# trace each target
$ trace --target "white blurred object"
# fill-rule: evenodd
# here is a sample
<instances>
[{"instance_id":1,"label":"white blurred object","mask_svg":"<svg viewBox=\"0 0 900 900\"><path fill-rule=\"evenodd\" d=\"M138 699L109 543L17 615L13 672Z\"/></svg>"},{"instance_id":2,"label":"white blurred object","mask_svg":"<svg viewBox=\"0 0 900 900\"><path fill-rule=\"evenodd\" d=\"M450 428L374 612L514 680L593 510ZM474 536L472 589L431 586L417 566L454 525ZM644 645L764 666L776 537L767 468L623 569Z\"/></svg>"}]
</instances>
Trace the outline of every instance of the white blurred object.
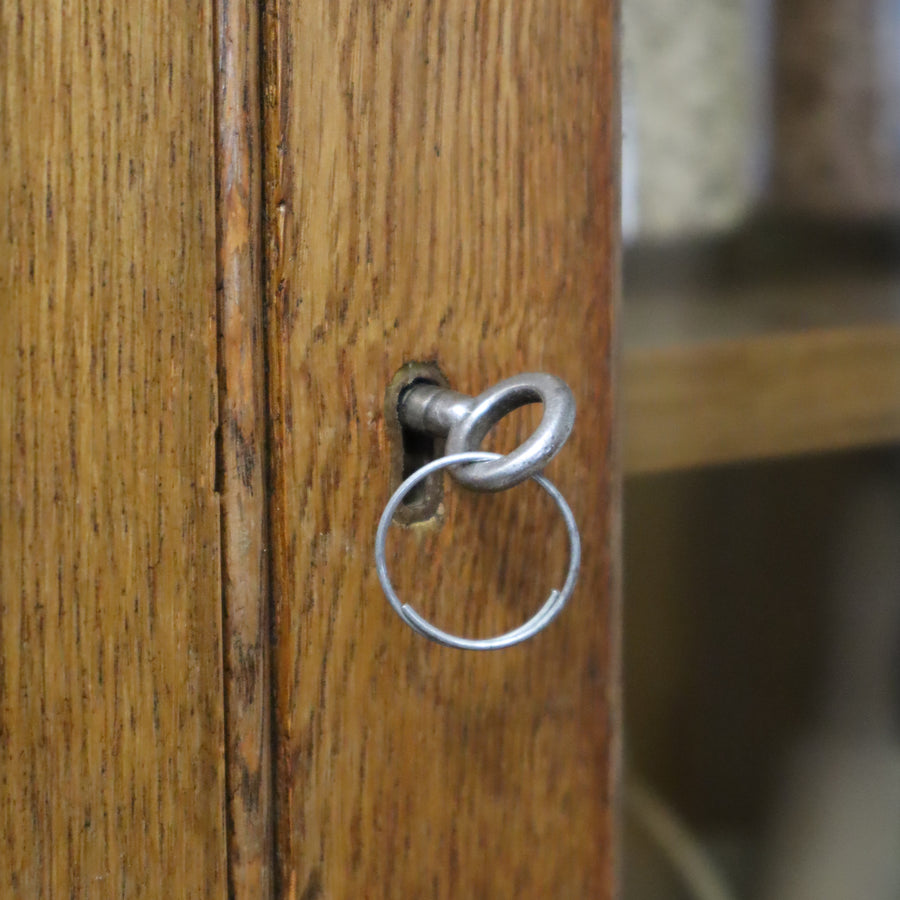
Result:
<instances>
[{"instance_id":1,"label":"white blurred object","mask_svg":"<svg viewBox=\"0 0 900 900\"><path fill-rule=\"evenodd\" d=\"M823 720L818 730L795 751L787 776L787 787L780 800L763 898L767 900L896 900L900 895L900 735L898 731L897 651L900 646L900 498L895 478L884 477L861 492L849 508L835 562L831 671L823 687Z\"/></svg>"},{"instance_id":2,"label":"white blurred object","mask_svg":"<svg viewBox=\"0 0 900 900\"><path fill-rule=\"evenodd\" d=\"M734 900L731 891L706 850L688 827L649 786L633 777L625 785L625 894L626 900L674 900L683 896L688 900Z\"/></svg>"},{"instance_id":3,"label":"white blurred object","mask_svg":"<svg viewBox=\"0 0 900 900\"><path fill-rule=\"evenodd\" d=\"M628 243L639 234L639 194L636 128L636 114L630 81L630 75L628 69L622 69L622 132L621 193L622 202L621 223L623 242Z\"/></svg>"},{"instance_id":4,"label":"white blurred object","mask_svg":"<svg viewBox=\"0 0 900 900\"><path fill-rule=\"evenodd\" d=\"M768 0L623 0L623 215L625 239L662 240L714 233L737 226L757 199L763 185L768 149L767 93L769 61Z\"/></svg>"},{"instance_id":5,"label":"white blurred object","mask_svg":"<svg viewBox=\"0 0 900 900\"><path fill-rule=\"evenodd\" d=\"M830 735L810 742L795 754L788 790L783 798L776 839L777 846L764 895L768 900L895 900L900 894L900 747L879 739L839 740Z\"/></svg>"}]
</instances>

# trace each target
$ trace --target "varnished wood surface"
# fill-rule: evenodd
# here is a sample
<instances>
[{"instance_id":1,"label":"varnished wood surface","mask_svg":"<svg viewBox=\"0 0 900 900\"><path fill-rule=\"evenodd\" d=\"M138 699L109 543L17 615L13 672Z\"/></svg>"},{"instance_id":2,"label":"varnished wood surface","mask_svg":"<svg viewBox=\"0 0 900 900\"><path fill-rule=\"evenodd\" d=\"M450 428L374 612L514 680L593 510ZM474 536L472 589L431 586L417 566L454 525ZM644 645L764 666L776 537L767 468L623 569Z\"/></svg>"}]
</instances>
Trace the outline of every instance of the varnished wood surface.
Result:
<instances>
[{"instance_id":1,"label":"varnished wood surface","mask_svg":"<svg viewBox=\"0 0 900 900\"><path fill-rule=\"evenodd\" d=\"M614 96L614 12L606 0L571 2L311 3L269 0L264 16L265 186L272 493L277 878L281 898L600 898L612 896L612 738L615 726L615 603L609 563L616 490L611 451L611 343L618 125ZM576 394L580 413L573 438L548 471L571 500L584 534L584 571L569 608L547 632L527 645L492 654L461 653L425 643L395 617L381 593L371 560L375 526L389 492L390 456L383 407L385 389L399 368L409 361L436 361L454 387L472 393L516 371L547 370L566 378ZM561 580L565 560L563 532L551 505L533 485L486 498L465 494L448 483L442 524L397 531L388 547L397 588L424 613L451 629L482 636L523 621Z\"/></svg>"},{"instance_id":2,"label":"varnished wood surface","mask_svg":"<svg viewBox=\"0 0 900 900\"><path fill-rule=\"evenodd\" d=\"M216 399L215 203L213 157L213 18L208 0L38 3L8 0L0 4L0 628L0 894L5 897L225 897L224 752L221 672L219 511L214 490Z\"/></svg>"},{"instance_id":3,"label":"varnished wood surface","mask_svg":"<svg viewBox=\"0 0 900 900\"><path fill-rule=\"evenodd\" d=\"M624 464L628 474L680 469L710 464L900 442L900 327L885 325L870 327L826 329L661 347L632 348L625 353L622 377L625 439Z\"/></svg>"},{"instance_id":4,"label":"varnished wood surface","mask_svg":"<svg viewBox=\"0 0 900 900\"><path fill-rule=\"evenodd\" d=\"M222 517L222 560L224 632L229 883L231 900L265 900L272 892L271 752L268 566L266 552L266 414L264 372L264 328L262 311L260 82L259 21L257 4L243 0L224 0L216 4L216 140L219 331L218 350L220 418L218 451Z\"/></svg>"}]
</instances>

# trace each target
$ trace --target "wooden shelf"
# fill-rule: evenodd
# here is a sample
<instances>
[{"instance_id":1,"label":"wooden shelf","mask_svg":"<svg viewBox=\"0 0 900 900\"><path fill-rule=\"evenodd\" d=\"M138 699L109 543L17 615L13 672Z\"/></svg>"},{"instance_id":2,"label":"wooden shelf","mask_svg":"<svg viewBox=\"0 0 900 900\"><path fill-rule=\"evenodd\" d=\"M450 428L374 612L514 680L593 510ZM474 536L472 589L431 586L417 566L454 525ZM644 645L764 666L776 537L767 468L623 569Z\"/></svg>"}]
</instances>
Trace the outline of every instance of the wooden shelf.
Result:
<instances>
[{"instance_id":1,"label":"wooden shelf","mask_svg":"<svg viewBox=\"0 0 900 900\"><path fill-rule=\"evenodd\" d=\"M624 411L626 474L648 473L744 460L900 442L900 272L834 272L813 278L800 271L765 282L716 285L698 292L676 279L666 286L645 287L625 294Z\"/></svg>"}]
</instances>

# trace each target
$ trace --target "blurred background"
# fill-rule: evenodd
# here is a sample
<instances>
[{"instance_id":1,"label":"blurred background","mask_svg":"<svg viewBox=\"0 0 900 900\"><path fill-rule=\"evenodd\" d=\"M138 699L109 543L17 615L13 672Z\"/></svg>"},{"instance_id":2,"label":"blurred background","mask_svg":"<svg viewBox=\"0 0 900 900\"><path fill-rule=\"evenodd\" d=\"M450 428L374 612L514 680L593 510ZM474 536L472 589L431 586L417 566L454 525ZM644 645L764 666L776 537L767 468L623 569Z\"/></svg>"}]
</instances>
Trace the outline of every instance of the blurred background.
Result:
<instances>
[{"instance_id":1,"label":"blurred background","mask_svg":"<svg viewBox=\"0 0 900 900\"><path fill-rule=\"evenodd\" d=\"M755 900L898 900L900 887L900 0L623 0L624 458L626 473L624 634L626 778L624 900L751 898Z\"/></svg>"}]
</instances>

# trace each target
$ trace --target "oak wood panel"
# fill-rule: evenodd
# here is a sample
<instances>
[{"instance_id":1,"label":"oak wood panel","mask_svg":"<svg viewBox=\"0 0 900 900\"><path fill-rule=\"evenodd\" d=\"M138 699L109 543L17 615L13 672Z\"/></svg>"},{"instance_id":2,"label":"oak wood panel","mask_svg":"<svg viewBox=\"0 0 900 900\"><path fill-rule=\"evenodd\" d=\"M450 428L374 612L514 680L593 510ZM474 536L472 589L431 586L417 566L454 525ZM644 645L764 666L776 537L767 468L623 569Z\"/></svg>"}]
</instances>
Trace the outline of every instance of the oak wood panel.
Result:
<instances>
[{"instance_id":1,"label":"oak wood panel","mask_svg":"<svg viewBox=\"0 0 900 900\"><path fill-rule=\"evenodd\" d=\"M219 515L214 486L214 432L217 418L213 118L213 17L209 0L39 3L7 0L0 5L0 518L0 865L4 897L223 897L225 893L224 773Z\"/></svg>"},{"instance_id":2,"label":"oak wood panel","mask_svg":"<svg viewBox=\"0 0 900 900\"><path fill-rule=\"evenodd\" d=\"M262 303L260 66L258 5L253 2L222 0L216 7L216 171L217 183L219 426L218 452L222 518L222 553L229 887L232 900L265 900L272 892L272 813L268 566L266 550L266 412L264 365L264 331Z\"/></svg>"},{"instance_id":3,"label":"oak wood panel","mask_svg":"<svg viewBox=\"0 0 900 900\"><path fill-rule=\"evenodd\" d=\"M627 474L679 469L702 465L810 452L876 445L900 440L900 327L887 326L826 329L684 345L633 348L625 354L622 377L625 439L624 463Z\"/></svg>"},{"instance_id":4,"label":"oak wood panel","mask_svg":"<svg viewBox=\"0 0 900 900\"><path fill-rule=\"evenodd\" d=\"M277 878L281 897L579 898L611 896L612 738L615 720L615 599L610 558L616 492L611 443L611 335L615 266L617 114L614 99L614 14L609 0L402 3L269 1L265 7L264 52L265 207L267 218L267 298L271 427ZM389 492L390 453L383 407L385 389L401 365L434 360L456 388L475 392L511 373L547 369L571 383L581 410L573 438L549 471L572 501L585 535L585 567L567 613L533 643L493 654L463 653L429 645L396 619L380 592L372 561L374 529ZM397 586L424 614L468 634L488 634L523 620L562 579L564 536L550 504L533 485L490 497L467 495L448 484L441 522L397 532L389 549Z\"/></svg>"}]
</instances>

